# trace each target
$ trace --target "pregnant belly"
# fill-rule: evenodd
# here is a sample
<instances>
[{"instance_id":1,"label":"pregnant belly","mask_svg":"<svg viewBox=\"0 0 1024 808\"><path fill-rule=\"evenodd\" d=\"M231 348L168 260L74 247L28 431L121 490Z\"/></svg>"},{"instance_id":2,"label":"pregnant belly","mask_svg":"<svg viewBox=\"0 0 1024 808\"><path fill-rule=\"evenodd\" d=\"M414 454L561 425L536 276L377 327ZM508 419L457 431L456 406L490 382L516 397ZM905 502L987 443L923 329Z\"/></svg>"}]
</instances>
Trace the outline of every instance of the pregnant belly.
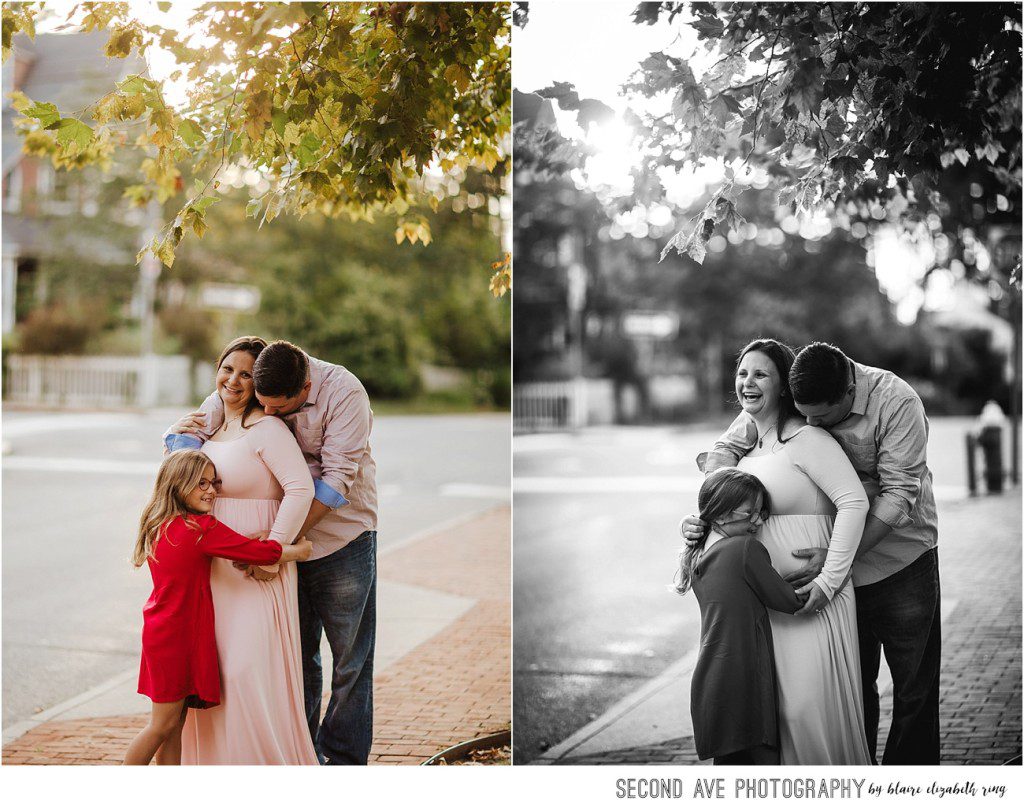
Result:
<instances>
[{"instance_id":1,"label":"pregnant belly","mask_svg":"<svg viewBox=\"0 0 1024 808\"><path fill-rule=\"evenodd\" d=\"M833 522L832 517L821 515L772 515L762 528L760 536L762 542L768 550L774 567L783 576L806 565L806 560L792 555L793 550L808 548L818 548L827 549Z\"/></svg>"},{"instance_id":2,"label":"pregnant belly","mask_svg":"<svg viewBox=\"0 0 1024 808\"><path fill-rule=\"evenodd\" d=\"M247 499L219 497L215 502L213 514L218 520L235 531L244 535L270 530L280 506L280 501L263 499Z\"/></svg>"}]
</instances>

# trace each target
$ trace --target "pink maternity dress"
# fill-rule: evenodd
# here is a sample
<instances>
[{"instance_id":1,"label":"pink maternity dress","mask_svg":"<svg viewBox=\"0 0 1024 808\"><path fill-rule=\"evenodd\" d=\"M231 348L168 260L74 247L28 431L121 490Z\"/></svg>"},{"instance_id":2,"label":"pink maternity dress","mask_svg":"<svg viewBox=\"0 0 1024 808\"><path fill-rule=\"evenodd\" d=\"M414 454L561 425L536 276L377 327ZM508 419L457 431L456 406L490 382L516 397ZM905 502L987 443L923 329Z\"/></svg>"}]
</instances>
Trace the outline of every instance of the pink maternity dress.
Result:
<instances>
[{"instance_id":1,"label":"pink maternity dress","mask_svg":"<svg viewBox=\"0 0 1024 808\"><path fill-rule=\"evenodd\" d=\"M247 578L227 560L213 559L210 578L215 617L215 634L221 672L222 696L220 705L204 711L189 710L182 741L182 764L318 764L305 717L297 603L297 573L294 563L280 564L280 575L266 583ZM284 422L274 417L265 417L233 440L205 442L203 450L214 464L223 485L212 512L217 519L243 535L270 529L270 537L284 544L295 541L313 497L313 483L299 447Z\"/></svg>"},{"instance_id":2,"label":"pink maternity dress","mask_svg":"<svg viewBox=\"0 0 1024 808\"><path fill-rule=\"evenodd\" d=\"M783 576L805 565L806 560L792 556L792 550L811 547L829 549L824 567L816 580L830 600L820 613L805 616L769 611L779 692L780 763L784 765L870 765L864 724L855 597L852 583L846 580L861 536L869 504L860 480L839 444L825 430L807 425L785 443L774 445L770 453L743 457L737 467L760 478L771 496L771 515L759 534L777 571Z\"/></svg>"}]
</instances>

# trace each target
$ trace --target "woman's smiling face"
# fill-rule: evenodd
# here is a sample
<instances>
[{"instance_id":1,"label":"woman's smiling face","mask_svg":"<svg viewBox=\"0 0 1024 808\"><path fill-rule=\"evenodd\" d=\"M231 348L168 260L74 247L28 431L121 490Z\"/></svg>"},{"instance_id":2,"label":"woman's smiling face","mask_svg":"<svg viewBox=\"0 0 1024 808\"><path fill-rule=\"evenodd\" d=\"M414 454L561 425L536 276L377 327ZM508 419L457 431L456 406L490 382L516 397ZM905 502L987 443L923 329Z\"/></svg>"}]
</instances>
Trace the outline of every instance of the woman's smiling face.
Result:
<instances>
[{"instance_id":1,"label":"woman's smiling face","mask_svg":"<svg viewBox=\"0 0 1024 808\"><path fill-rule=\"evenodd\" d=\"M236 407L242 406L248 402L254 394L254 384L252 374L255 359L247 351L234 351L226 357L217 371L216 382L217 390L225 406Z\"/></svg>"},{"instance_id":2,"label":"woman's smiling face","mask_svg":"<svg viewBox=\"0 0 1024 808\"><path fill-rule=\"evenodd\" d=\"M753 416L757 416L759 421L770 421L778 416L780 408L780 395L783 386L774 362L765 354L759 351L750 351L742 357L736 372L735 385L735 392L743 410Z\"/></svg>"}]
</instances>

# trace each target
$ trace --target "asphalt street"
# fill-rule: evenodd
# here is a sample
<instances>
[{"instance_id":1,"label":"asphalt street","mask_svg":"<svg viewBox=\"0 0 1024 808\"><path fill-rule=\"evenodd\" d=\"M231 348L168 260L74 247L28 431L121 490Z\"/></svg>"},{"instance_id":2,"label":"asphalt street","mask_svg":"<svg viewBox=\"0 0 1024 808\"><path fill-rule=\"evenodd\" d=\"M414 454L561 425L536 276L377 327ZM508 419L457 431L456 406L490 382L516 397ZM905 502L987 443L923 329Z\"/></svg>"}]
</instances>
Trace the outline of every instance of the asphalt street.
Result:
<instances>
[{"instance_id":1,"label":"asphalt street","mask_svg":"<svg viewBox=\"0 0 1024 808\"><path fill-rule=\"evenodd\" d=\"M636 691L698 645L700 630L699 609L693 597L681 598L669 589L680 546L676 526L681 517L694 510L700 479L693 460L721 431L726 423L680 428L594 428L574 434L519 435L513 439L514 575L514 762L529 762L605 712L622 698ZM939 418L931 420L929 455L941 517L943 505L967 498L963 437L973 419Z\"/></svg>"},{"instance_id":2,"label":"asphalt street","mask_svg":"<svg viewBox=\"0 0 1024 808\"><path fill-rule=\"evenodd\" d=\"M151 588L148 572L134 569L128 561L139 514L149 493L161 455L160 437L165 427L183 413L169 410L140 413L45 413L3 411L2 568L3 600L3 723L5 727L80 694L137 665L142 606ZM376 417L371 442L377 463L380 499L379 546L381 553L418 534L508 500L510 480L509 416L497 415L401 416Z\"/></svg>"}]
</instances>

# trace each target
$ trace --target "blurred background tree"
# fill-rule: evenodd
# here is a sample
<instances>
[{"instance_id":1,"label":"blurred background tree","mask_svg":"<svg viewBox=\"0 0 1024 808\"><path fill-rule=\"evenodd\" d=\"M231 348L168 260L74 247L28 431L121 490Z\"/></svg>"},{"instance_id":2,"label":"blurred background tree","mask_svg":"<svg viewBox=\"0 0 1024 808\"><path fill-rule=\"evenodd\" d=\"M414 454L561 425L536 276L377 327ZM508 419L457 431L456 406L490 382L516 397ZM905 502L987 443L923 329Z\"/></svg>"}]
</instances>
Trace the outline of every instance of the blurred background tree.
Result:
<instances>
[{"instance_id":1,"label":"blurred background tree","mask_svg":"<svg viewBox=\"0 0 1024 808\"><path fill-rule=\"evenodd\" d=\"M508 406L511 301L491 293L508 289L506 182L510 106L506 6L428 4L208 4L189 20L151 26L156 8L143 11L148 26L138 29L124 4L85 4L72 14L77 23L31 36L33 22L47 19L36 4L4 5L4 84L16 91L4 99L4 235L4 351L24 354L183 355L195 366L215 359L223 342L243 332L291 340L321 357L350 367L375 397L433 410ZM229 72L242 82L275 66L281 70L270 122L250 121L249 97L198 99ZM333 111L337 137L354 139L382 98L403 122L356 148L316 150L305 135L316 129L323 106ZM154 58L166 50L211 70L191 76L189 96L172 76L150 77L140 51ZM288 82L302 79L324 77L300 118L297 97L281 95ZM335 80L341 75L366 96L342 109ZM373 182L357 195L345 189L369 176L394 178L391 192ZM251 64L275 43L285 49L282 63ZM322 170L333 178L310 196L308 172ZM309 46L298 64L286 55L290 40ZM136 253L147 244L161 252L162 267L150 254L136 267ZM188 386L201 397L209 380L190 372ZM445 28L452 39L430 45L423 34ZM277 103L289 117L282 140ZM395 149L404 138L400 160L376 148ZM161 246L170 233L175 261ZM172 143L162 143L168 124L171 115ZM208 114L213 129L196 134ZM205 237L179 240L187 229ZM181 40L168 41L169 30L180 30Z\"/></svg>"},{"instance_id":2,"label":"blurred background tree","mask_svg":"<svg viewBox=\"0 0 1024 808\"><path fill-rule=\"evenodd\" d=\"M422 390L422 365L456 369L465 373L468 403L507 406L509 394L492 395L496 377L507 377L511 323L509 301L495 299L485 284L491 258L501 249L495 194L501 187L495 176L471 171L450 203L434 212L427 204L409 209L426 220L434 237L429 245L395 242L397 215L380 214L361 221L334 220L319 214L286 218L261 231L256 245L244 224L247 192L243 187L226 194L224 203L210 210L211 232L201 241L185 245L173 267L163 273L171 293L193 301L203 281L244 282L258 288L261 300L258 314L218 315L218 340L247 330L292 340L320 358L345 365L361 379L373 396L396 399L412 397Z\"/></svg>"},{"instance_id":3,"label":"blurred background tree","mask_svg":"<svg viewBox=\"0 0 1024 808\"><path fill-rule=\"evenodd\" d=\"M731 398L732 356L746 341L763 333L799 346L817 338L837 343L858 360L891 369L914 384L933 413L976 413L989 397L1010 411L1019 397L1020 111L1020 11L1011 4L989 4L979 16L964 6L856 3L851 4L643 3L633 9L634 22L656 24L670 46L644 57L622 89L627 107L620 116L599 113L564 80L516 96L515 245L518 272L515 364L517 379L603 379L637 388L631 413L616 405L614 418L620 422L721 413ZM572 262L585 269L585 301L577 325L569 305ZM606 184L609 164L629 173L621 187ZM520 7L517 26L547 20ZM574 341L581 344L584 362L574 366ZM577 245L559 255L559 242Z\"/></svg>"},{"instance_id":4,"label":"blurred background tree","mask_svg":"<svg viewBox=\"0 0 1024 808\"><path fill-rule=\"evenodd\" d=\"M51 158L58 167L109 166L112 156L129 150L143 153L136 180L125 192L137 204L175 200L176 214L144 247L169 267L187 231L202 238L225 171L256 170L265 178L265 187L247 203L246 214L267 223L283 212L359 216L381 209L400 214L398 234L413 241L431 239L426 219L406 213L417 196L429 197L434 207L447 196L445 184L422 184L431 166L491 169L506 160L503 141L511 126L509 6L492 3L203 3L185 20L144 18L126 3L78 4L63 16L83 31L107 31L106 57L125 59L157 49L172 56L177 68L166 79L185 82L187 101L173 102L163 79L131 74L76 110L61 109L49 98L31 98L17 89L12 96L26 150ZM33 38L43 3L5 4L3 11L3 58L6 62L19 32ZM156 3L162 15L172 11L172 3Z\"/></svg>"},{"instance_id":5,"label":"blurred background tree","mask_svg":"<svg viewBox=\"0 0 1024 808\"><path fill-rule=\"evenodd\" d=\"M984 241L990 227L1019 223L1021 178L1021 11L1019 4L991 3L969 7L962 4L821 3L807 4L661 2L638 4L634 19L649 24L665 17L693 27L713 63L698 79L687 60L661 51L650 54L626 88L637 99L665 101L634 116L646 171L675 170L689 160L718 157L727 165L726 180L694 219L692 230L675 234L665 249L680 249L699 262L716 227L737 225L735 201L747 186L742 177L753 168L766 168L779 190L779 203L797 213L825 207L845 227L853 220L897 222L919 237L947 233L961 249L945 250L942 261L961 260L969 273L990 271L962 260L972 248L965 229ZM1018 263L991 269L996 277L1020 272Z\"/></svg>"}]
</instances>

